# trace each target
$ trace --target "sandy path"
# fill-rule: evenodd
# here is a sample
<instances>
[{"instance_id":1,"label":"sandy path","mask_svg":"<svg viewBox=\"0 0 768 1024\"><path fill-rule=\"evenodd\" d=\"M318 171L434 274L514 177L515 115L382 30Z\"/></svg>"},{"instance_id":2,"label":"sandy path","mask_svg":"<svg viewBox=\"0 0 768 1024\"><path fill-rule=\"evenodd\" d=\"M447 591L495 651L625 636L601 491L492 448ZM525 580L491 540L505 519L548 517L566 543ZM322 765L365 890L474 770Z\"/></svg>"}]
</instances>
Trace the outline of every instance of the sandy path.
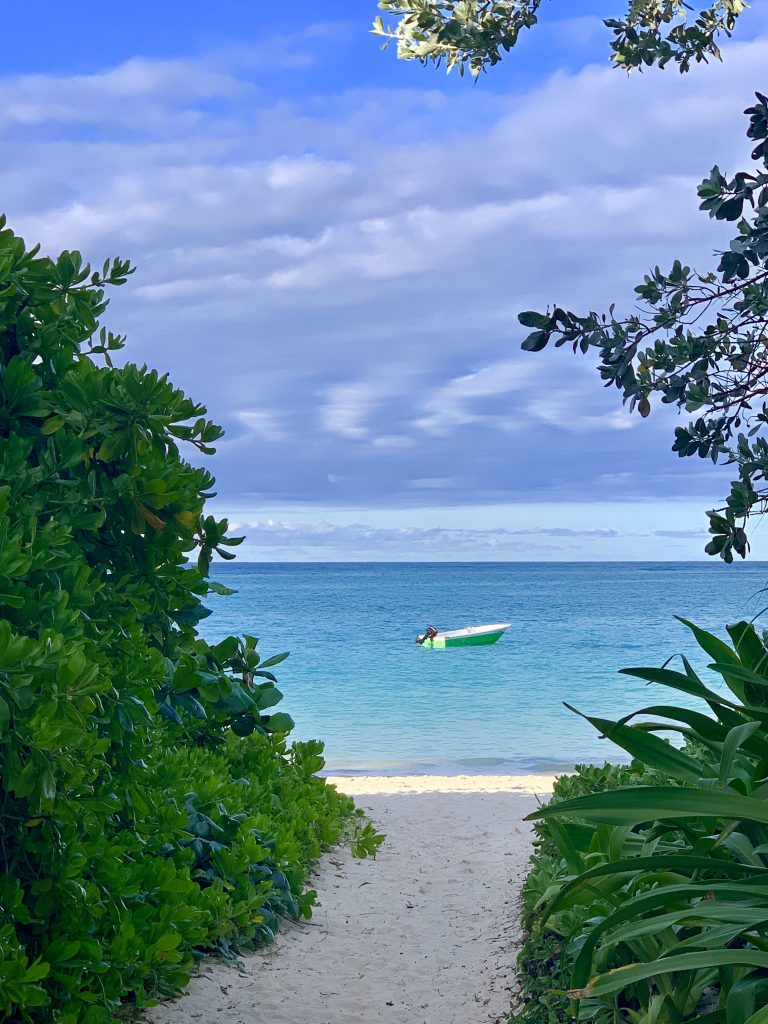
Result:
<instances>
[{"instance_id":1,"label":"sandy path","mask_svg":"<svg viewBox=\"0 0 768 1024\"><path fill-rule=\"evenodd\" d=\"M184 998L151 1011L147 1019L154 1024L364 1024L381 1020L397 1024L488 1024L506 1021L514 982L514 959L519 939L518 897L530 854L530 831L522 819L551 788L551 777L372 778L334 779L339 788L351 794L388 836L376 859L354 860L347 851L335 851L323 859L313 883L319 897L312 922L285 926L274 945L246 961L245 972L208 962Z\"/></svg>"}]
</instances>

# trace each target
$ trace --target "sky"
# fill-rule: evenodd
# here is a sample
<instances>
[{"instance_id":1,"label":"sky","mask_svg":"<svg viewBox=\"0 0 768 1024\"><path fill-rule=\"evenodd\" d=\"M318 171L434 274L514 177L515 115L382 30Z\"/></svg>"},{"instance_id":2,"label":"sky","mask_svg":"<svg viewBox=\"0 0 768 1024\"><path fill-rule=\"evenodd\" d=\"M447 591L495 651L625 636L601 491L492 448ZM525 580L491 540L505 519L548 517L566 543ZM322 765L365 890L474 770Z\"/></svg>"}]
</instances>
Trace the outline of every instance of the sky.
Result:
<instances>
[{"instance_id":1,"label":"sky","mask_svg":"<svg viewBox=\"0 0 768 1024\"><path fill-rule=\"evenodd\" d=\"M629 76L611 68L604 18L622 11L625 0L549 1L539 24L503 62L476 83L398 60L368 32L377 7L367 0L280 4L204 3L59 4L45 1L4 11L4 65L0 80L0 188L11 228L50 252L77 248L96 265L115 254L132 260L138 271L113 297L105 322L129 338L125 358L166 371L227 430L210 465L219 483L212 509L237 524L245 560L599 560L704 558L706 516L727 492L727 471L671 453L675 412L656 409L645 422L627 414L616 391L604 390L592 360L565 352L522 353L517 312L556 303L577 310L631 308L633 289L649 268L676 259L707 269L729 232L699 212L695 188L714 163L731 172L749 164L743 110L768 81L768 13L762 4L745 14L722 64ZM756 525L753 555L768 558L768 530Z\"/></svg>"}]
</instances>

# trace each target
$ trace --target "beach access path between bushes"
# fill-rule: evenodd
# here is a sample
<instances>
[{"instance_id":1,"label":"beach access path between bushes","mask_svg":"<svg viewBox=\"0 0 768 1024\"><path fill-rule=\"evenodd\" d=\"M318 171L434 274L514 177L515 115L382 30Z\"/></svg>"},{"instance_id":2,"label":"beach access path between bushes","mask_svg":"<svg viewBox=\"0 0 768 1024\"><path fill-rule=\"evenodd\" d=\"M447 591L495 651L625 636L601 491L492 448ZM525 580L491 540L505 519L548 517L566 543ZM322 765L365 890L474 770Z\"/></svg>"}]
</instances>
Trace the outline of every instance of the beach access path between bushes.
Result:
<instances>
[{"instance_id":1,"label":"beach access path between bushes","mask_svg":"<svg viewBox=\"0 0 768 1024\"><path fill-rule=\"evenodd\" d=\"M495 1024L505 1022L517 990L514 961L521 941L520 896L531 850L531 830L523 818L551 793L553 776L480 776L338 777L329 780L353 797L388 837L375 859L355 860L347 850L336 850L324 856L312 882L319 898L311 922L283 925L274 945L246 959L243 971L207 960L184 997L151 1010L147 1019L154 1024L362 1024L384 1021L394 1024Z\"/></svg>"}]
</instances>

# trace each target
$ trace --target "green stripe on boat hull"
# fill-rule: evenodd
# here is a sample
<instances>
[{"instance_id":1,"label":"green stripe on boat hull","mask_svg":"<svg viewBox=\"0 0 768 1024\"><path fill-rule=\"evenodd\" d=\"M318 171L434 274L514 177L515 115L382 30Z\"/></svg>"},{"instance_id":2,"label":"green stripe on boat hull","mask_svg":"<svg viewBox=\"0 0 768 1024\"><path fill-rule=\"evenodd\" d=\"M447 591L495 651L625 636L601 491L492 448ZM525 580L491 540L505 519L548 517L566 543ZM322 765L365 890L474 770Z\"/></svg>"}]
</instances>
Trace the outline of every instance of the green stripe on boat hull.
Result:
<instances>
[{"instance_id":1,"label":"green stripe on boat hull","mask_svg":"<svg viewBox=\"0 0 768 1024\"><path fill-rule=\"evenodd\" d=\"M467 636L452 638L446 638L438 636L435 640L425 640L422 646L438 649L487 645L492 644L499 640L503 633L503 629L489 633L477 634L471 634Z\"/></svg>"}]
</instances>

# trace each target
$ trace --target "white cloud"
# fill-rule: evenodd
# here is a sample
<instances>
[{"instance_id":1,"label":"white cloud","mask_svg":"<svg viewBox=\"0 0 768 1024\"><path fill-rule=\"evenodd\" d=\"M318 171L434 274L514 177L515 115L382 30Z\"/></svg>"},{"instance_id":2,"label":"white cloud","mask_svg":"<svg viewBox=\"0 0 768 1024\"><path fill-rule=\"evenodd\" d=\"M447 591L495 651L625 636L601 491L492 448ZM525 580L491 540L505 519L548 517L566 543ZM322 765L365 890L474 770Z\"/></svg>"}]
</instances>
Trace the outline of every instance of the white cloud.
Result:
<instances>
[{"instance_id":1,"label":"white cloud","mask_svg":"<svg viewBox=\"0 0 768 1024\"><path fill-rule=\"evenodd\" d=\"M413 448L417 442L412 438L405 435L382 435L373 439L371 443L374 448L387 449L394 449Z\"/></svg>"},{"instance_id":2,"label":"white cloud","mask_svg":"<svg viewBox=\"0 0 768 1024\"><path fill-rule=\"evenodd\" d=\"M590 403L584 391L562 389L530 403L528 410L533 417L543 423L574 433L584 433L603 430L622 431L631 429L639 425L638 416L632 416L626 408L621 406L613 411L597 414L585 409L585 404Z\"/></svg>"},{"instance_id":3,"label":"white cloud","mask_svg":"<svg viewBox=\"0 0 768 1024\"><path fill-rule=\"evenodd\" d=\"M680 256L705 267L727 235L698 212L694 184L716 161L729 170L746 162L743 109L768 66L768 40L729 45L725 61L681 77L672 73L627 77L603 67L556 75L535 87L506 96L481 89L442 92L442 79L424 73L420 89L357 89L304 96L268 94L252 74L259 55L245 47L194 61L132 60L92 75L0 77L0 125L6 158L0 179L12 225L50 249L80 247L97 262L116 253L134 258L140 271L116 296L109 325L129 331L129 357L165 368L230 428L233 438L216 456L222 494L258 492L272 502L331 498L338 502L461 501L590 496L596 481L637 494L679 494L704 488L691 466L670 456L668 421L655 415L635 431L615 391L604 392L588 361L560 352L521 354L515 312L556 302L581 310L627 299L648 266ZM329 37L323 28L284 40L275 59L306 64Z\"/></svg>"},{"instance_id":4,"label":"white cloud","mask_svg":"<svg viewBox=\"0 0 768 1024\"><path fill-rule=\"evenodd\" d=\"M246 433L235 439L235 443L240 443L245 440L259 439L268 442L278 442L286 440L288 435L274 412L265 410L242 410L234 413L235 418L246 428Z\"/></svg>"},{"instance_id":5,"label":"white cloud","mask_svg":"<svg viewBox=\"0 0 768 1024\"><path fill-rule=\"evenodd\" d=\"M379 366L376 378L335 384L323 390L323 401L320 407L320 422L324 430L349 440L364 440L372 434L371 420L377 416L380 407L394 399L401 399L408 394L415 371L403 365ZM399 435L392 445L392 435L385 435L386 441L381 437L375 438L372 443L378 448L409 447L408 439Z\"/></svg>"},{"instance_id":6,"label":"white cloud","mask_svg":"<svg viewBox=\"0 0 768 1024\"><path fill-rule=\"evenodd\" d=\"M385 560L395 558L419 560L536 560L553 557L569 560L589 558L636 557L650 551L657 555L666 539L688 542L676 557L700 555L702 531L694 529L652 531L604 526L535 526L519 528L441 527L397 526L383 527L356 520L345 524L326 520L263 518L235 524L231 531L245 534L244 557L260 560L333 560L340 557L356 560Z\"/></svg>"},{"instance_id":7,"label":"white cloud","mask_svg":"<svg viewBox=\"0 0 768 1024\"><path fill-rule=\"evenodd\" d=\"M439 491L455 489L461 482L458 478L451 476L430 476L417 478L408 481L408 485L412 488L418 490L426 490Z\"/></svg>"},{"instance_id":8,"label":"white cloud","mask_svg":"<svg viewBox=\"0 0 768 1024\"><path fill-rule=\"evenodd\" d=\"M325 430L345 438L357 440L368 436L369 430L364 422L378 396L373 386L361 382L337 385L327 389L325 403L321 410L321 423Z\"/></svg>"},{"instance_id":9,"label":"white cloud","mask_svg":"<svg viewBox=\"0 0 768 1024\"><path fill-rule=\"evenodd\" d=\"M311 191L322 191L324 184L354 174L354 166L347 162L321 160L313 156L308 156L297 159L281 158L274 161L268 166L265 177L266 184L275 191L292 190Z\"/></svg>"},{"instance_id":10,"label":"white cloud","mask_svg":"<svg viewBox=\"0 0 768 1024\"><path fill-rule=\"evenodd\" d=\"M501 361L456 378L432 392L423 402L422 407L426 414L419 418L415 425L426 432L439 435L448 435L458 427L479 423L495 425L503 430L513 430L521 426L523 421L511 415L492 415L482 412L482 401L487 398L510 395L523 390L530 385L535 374L535 367L530 363L524 363L519 359Z\"/></svg>"},{"instance_id":11,"label":"white cloud","mask_svg":"<svg viewBox=\"0 0 768 1024\"><path fill-rule=\"evenodd\" d=\"M174 128L170 104L192 104L213 98L233 98L249 90L245 83L228 74L205 68L200 62L177 60L158 61L135 57L113 68L89 75L59 75L39 74L0 79L0 132L7 132L15 126L78 125L120 126L147 129ZM178 109L176 129L187 130L201 119L190 105L180 122Z\"/></svg>"},{"instance_id":12,"label":"white cloud","mask_svg":"<svg viewBox=\"0 0 768 1024\"><path fill-rule=\"evenodd\" d=\"M315 521L300 521L265 519L237 525L237 529L246 531L247 543L252 547L278 547L299 544L303 549L329 547L373 549L381 547L412 551L429 550L469 551L505 547L512 551L520 547L519 537L599 540L619 538L623 534L613 529L536 528L512 530L502 528L488 529L459 529L403 527L391 528L374 527L361 522L344 525L335 524L325 520Z\"/></svg>"}]
</instances>

